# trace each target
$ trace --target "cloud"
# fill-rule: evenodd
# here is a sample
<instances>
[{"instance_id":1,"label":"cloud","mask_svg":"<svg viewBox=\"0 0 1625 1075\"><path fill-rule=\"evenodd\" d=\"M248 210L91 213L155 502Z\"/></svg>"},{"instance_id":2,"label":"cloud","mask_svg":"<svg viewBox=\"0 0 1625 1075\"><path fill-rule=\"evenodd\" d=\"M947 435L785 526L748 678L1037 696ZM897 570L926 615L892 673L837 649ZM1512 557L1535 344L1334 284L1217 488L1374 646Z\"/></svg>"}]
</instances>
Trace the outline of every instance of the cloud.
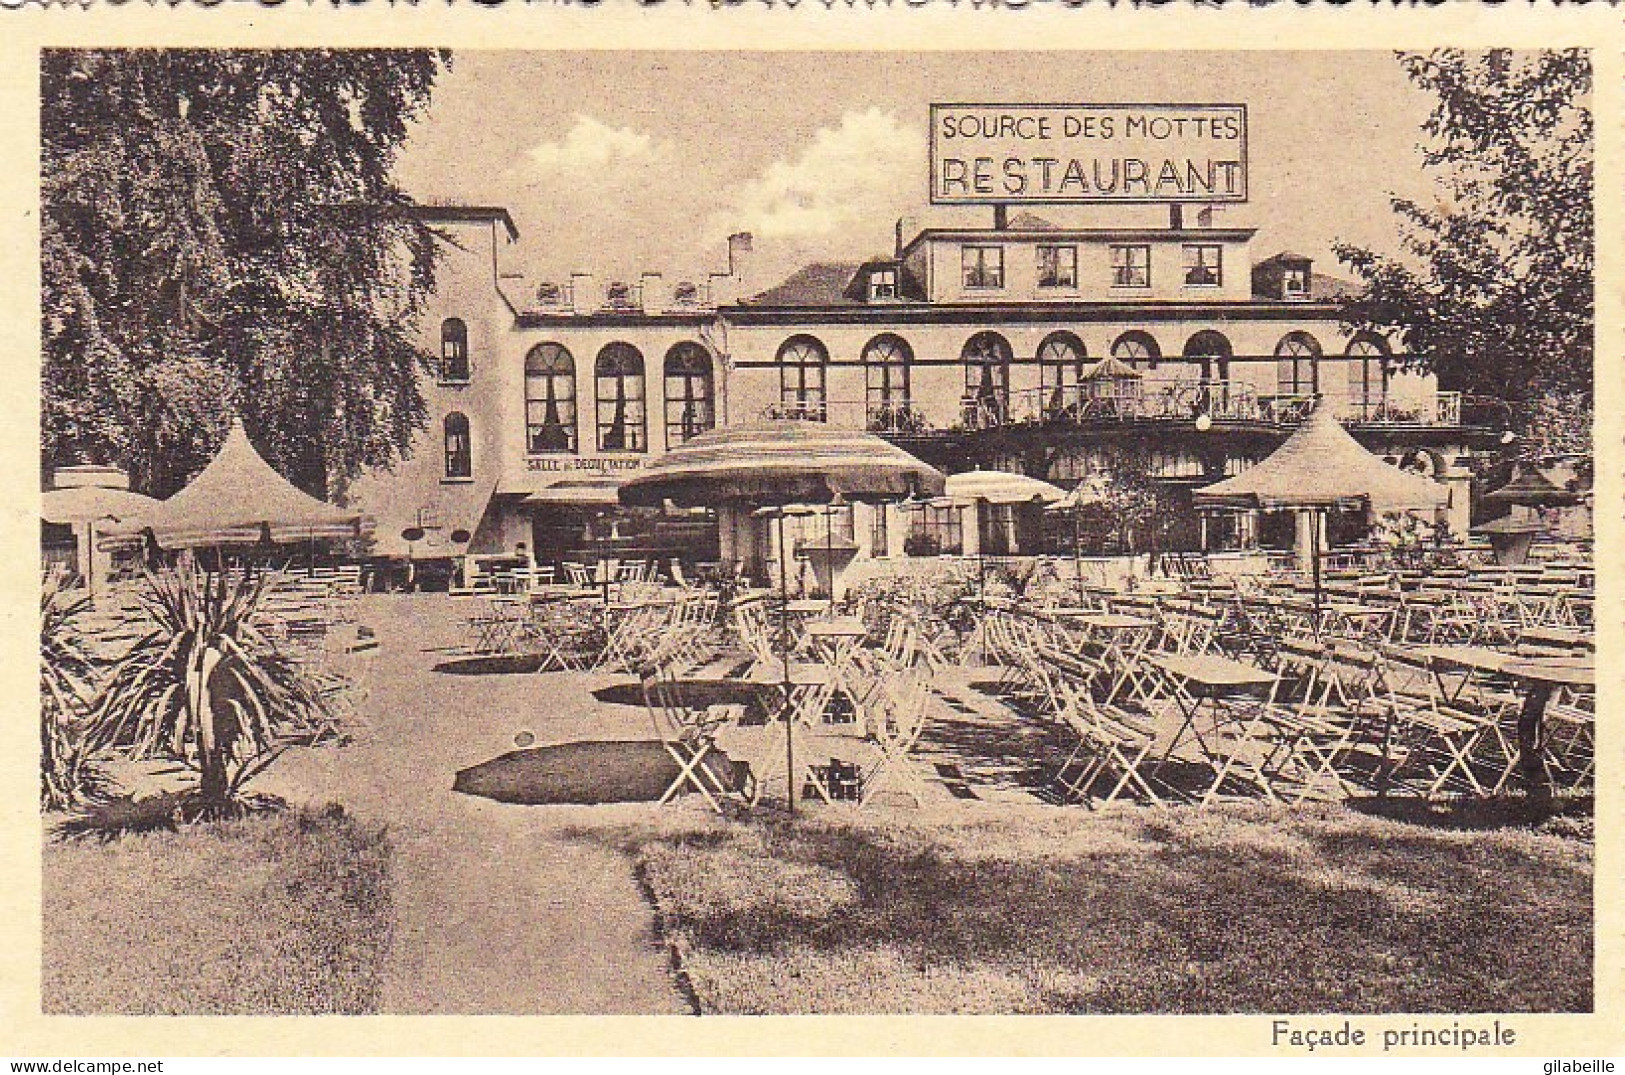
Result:
<instances>
[{"instance_id":1,"label":"cloud","mask_svg":"<svg viewBox=\"0 0 1625 1075\"><path fill-rule=\"evenodd\" d=\"M527 155L529 165L539 174L591 171L611 167L624 167L650 164L672 156L672 147L630 127L613 127L588 115L577 115L574 124L559 140L539 143L531 148Z\"/></svg>"},{"instance_id":2,"label":"cloud","mask_svg":"<svg viewBox=\"0 0 1625 1075\"><path fill-rule=\"evenodd\" d=\"M922 133L903 125L893 113L872 109L846 112L834 128L822 128L793 159L775 161L737 190L717 219L719 228L747 230L764 240L813 240L850 234L854 227L865 232L881 222L884 227L899 210L915 201L925 175Z\"/></svg>"}]
</instances>

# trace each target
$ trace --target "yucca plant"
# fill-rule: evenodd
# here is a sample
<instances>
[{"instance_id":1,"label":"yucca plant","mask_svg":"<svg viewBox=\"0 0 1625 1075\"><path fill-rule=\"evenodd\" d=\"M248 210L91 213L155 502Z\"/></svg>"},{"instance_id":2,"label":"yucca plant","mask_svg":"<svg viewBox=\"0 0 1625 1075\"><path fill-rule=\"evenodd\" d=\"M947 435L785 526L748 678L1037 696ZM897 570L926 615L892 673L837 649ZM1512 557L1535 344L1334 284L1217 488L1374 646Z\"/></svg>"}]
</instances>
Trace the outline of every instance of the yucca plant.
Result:
<instances>
[{"instance_id":1,"label":"yucca plant","mask_svg":"<svg viewBox=\"0 0 1625 1075\"><path fill-rule=\"evenodd\" d=\"M94 697L97 666L86 645L78 620L89 604L85 593L73 587L70 574L58 568L46 573L41 588L40 655L41 781L42 805L48 809L63 809L85 804L99 785L85 752L85 718Z\"/></svg>"},{"instance_id":2,"label":"yucca plant","mask_svg":"<svg viewBox=\"0 0 1625 1075\"><path fill-rule=\"evenodd\" d=\"M330 715L320 690L308 674L265 635L260 626L262 600L279 579L275 572L207 573L185 560L177 568L148 571L141 602L153 626L113 668L91 716L91 741L94 746L124 750L133 758L173 758L197 769L200 779L186 811L195 817L216 817L239 812L242 786L272 761L292 736L321 727Z\"/></svg>"}]
</instances>

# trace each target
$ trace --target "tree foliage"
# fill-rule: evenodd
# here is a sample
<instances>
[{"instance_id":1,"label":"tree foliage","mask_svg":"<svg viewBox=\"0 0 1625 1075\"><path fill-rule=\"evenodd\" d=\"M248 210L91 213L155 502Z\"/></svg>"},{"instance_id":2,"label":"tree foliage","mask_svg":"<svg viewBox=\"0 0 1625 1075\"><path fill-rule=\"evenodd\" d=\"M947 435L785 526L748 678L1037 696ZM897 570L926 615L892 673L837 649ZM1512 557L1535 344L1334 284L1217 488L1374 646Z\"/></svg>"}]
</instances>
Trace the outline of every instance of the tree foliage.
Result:
<instances>
[{"instance_id":1,"label":"tree foliage","mask_svg":"<svg viewBox=\"0 0 1625 1075\"><path fill-rule=\"evenodd\" d=\"M173 491L206 461L225 436L232 414L240 414L273 465L309 492L322 497L365 468L389 463L426 419L417 375L433 358L416 340L416 319L433 285L435 239L391 176L395 159L449 55L422 50L227 51L223 50L49 51L42 59L43 454L46 465L94 461L127 467L137 487L161 496Z\"/></svg>"},{"instance_id":2,"label":"tree foliage","mask_svg":"<svg viewBox=\"0 0 1625 1075\"><path fill-rule=\"evenodd\" d=\"M1582 49L1521 54L1500 50L1472 54L1450 50L1398 57L1410 79L1438 99L1424 128L1429 140L1422 148L1425 168L1436 171L1438 196L1433 204L1394 198L1405 256L1391 257L1343 244L1336 253L1363 280L1366 290L1346 307L1345 320L1355 327L1397 332L1414 367L1437 372L1442 386L1526 403L1557 393L1590 396L1593 347L1593 132L1590 59Z\"/></svg>"}]
</instances>

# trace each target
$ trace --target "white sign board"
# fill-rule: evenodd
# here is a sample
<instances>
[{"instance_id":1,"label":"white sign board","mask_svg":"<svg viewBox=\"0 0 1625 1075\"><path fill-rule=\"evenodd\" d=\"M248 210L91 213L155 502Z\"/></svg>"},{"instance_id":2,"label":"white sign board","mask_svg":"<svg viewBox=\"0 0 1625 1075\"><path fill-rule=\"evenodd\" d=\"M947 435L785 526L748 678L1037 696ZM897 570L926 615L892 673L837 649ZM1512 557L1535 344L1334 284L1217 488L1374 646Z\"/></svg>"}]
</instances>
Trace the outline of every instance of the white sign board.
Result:
<instances>
[{"instance_id":1,"label":"white sign board","mask_svg":"<svg viewBox=\"0 0 1625 1075\"><path fill-rule=\"evenodd\" d=\"M1247 198L1247 106L1238 104L932 104L930 140L931 200L933 204L1062 204L1246 202Z\"/></svg>"}]
</instances>

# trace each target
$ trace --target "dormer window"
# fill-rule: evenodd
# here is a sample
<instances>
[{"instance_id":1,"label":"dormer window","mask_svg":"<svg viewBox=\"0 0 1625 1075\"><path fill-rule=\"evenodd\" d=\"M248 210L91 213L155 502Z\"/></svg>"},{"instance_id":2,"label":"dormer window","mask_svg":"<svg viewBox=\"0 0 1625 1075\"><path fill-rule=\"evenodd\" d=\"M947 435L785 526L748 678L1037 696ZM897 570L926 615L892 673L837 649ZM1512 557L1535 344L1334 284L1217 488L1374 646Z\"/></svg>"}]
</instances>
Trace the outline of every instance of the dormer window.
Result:
<instances>
[{"instance_id":1,"label":"dormer window","mask_svg":"<svg viewBox=\"0 0 1625 1075\"><path fill-rule=\"evenodd\" d=\"M1309 270L1302 266L1292 266L1283 268L1282 277L1282 297L1289 299L1304 299L1309 297Z\"/></svg>"},{"instance_id":2,"label":"dormer window","mask_svg":"<svg viewBox=\"0 0 1625 1075\"><path fill-rule=\"evenodd\" d=\"M541 307L556 307L562 304L562 290L558 284L550 281L538 285L536 293L537 304Z\"/></svg>"},{"instance_id":3,"label":"dormer window","mask_svg":"<svg viewBox=\"0 0 1625 1075\"><path fill-rule=\"evenodd\" d=\"M898 297L897 284L897 271L893 268L877 268L870 271L868 281L868 297L870 301L894 299Z\"/></svg>"},{"instance_id":4,"label":"dormer window","mask_svg":"<svg viewBox=\"0 0 1625 1075\"><path fill-rule=\"evenodd\" d=\"M607 286L606 293L606 305L613 309L628 309L632 307L632 291L630 285L620 281L616 281Z\"/></svg>"},{"instance_id":5,"label":"dormer window","mask_svg":"<svg viewBox=\"0 0 1625 1075\"><path fill-rule=\"evenodd\" d=\"M688 281L683 281L676 285L673 296L675 304L681 306L690 306L697 305L699 301L699 291L697 285Z\"/></svg>"}]
</instances>

